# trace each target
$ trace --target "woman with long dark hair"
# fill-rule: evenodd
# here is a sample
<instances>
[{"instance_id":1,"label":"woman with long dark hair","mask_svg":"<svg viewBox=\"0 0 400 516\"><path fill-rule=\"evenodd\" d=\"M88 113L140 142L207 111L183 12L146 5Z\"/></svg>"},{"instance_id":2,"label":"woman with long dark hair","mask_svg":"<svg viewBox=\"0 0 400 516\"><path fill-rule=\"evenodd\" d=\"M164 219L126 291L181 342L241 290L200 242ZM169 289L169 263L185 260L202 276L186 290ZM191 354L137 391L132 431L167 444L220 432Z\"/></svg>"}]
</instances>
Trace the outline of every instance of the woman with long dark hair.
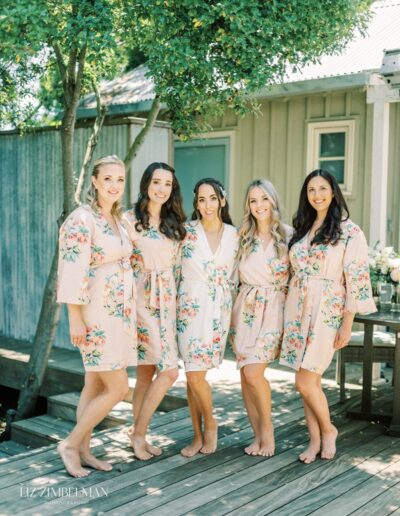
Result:
<instances>
[{"instance_id":1,"label":"woman with long dark hair","mask_svg":"<svg viewBox=\"0 0 400 516\"><path fill-rule=\"evenodd\" d=\"M195 184L192 221L186 225L187 234L181 249L181 278L178 291L178 306L177 325L179 350L185 364L188 398L194 432L194 441L180 452L188 458L199 452L209 454L216 450L218 429L213 413L211 388L206 379L207 370L218 367L222 361L229 328L232 304L232 290L238 239L236 230L232 225L226 193L221 182L207 177Z\"/></svg>"},{"instance_id":2,"label":"woman with long dark hair","mask_svg":"<svg viewBox=\"0 0 400 516\"><path fill-rule=\"evenodd\" d=\"M360 228L349 219L349 211L336 179L327 171L318 169L310 173L305 180L300 193L299 206L293 221L294 233L289 244L289 255L292 272L285 308L284 332L280 363L296 369L296 387L303 399L305 415L310 438L309 447L298 457L303 463L312 463L320 452L322 459L333 459L336 449L337 428L331 423L328 404L321 385L321 376L330 364L335 351L347 345L351 337L351 329L355 313L370 313L376 310L371 291L368 260L368 246L364 235Z\"/></svg>"},{"instance_id":3,"label":"woman with long dark hair","mask_svg":"<svg viewBox=\"0 0 400 516\"><path fill-rule=\"evenodd\" d=\"M252 455L272 456L275 450L274 439L274 431L271 416L271 392L269 383L265 376L266 367L279 357L283 331L283 313L289 275L289 266L287 240L292 230L283 224L277 192L271 182L259 179L252 182L247 189L245 200L245 210L239 233L238 267L240 290L233 308L230 337L241 375L242 396L254 434L253 443L245 448L245 454Z\"/></svg>"},{"instance_id":4,"label":"woman with long dark hair","mask_svg":"<svg viewBox=\"0 0 400 516\"><path fill-rule=\"evenodd\" d=\"M176 338L176 291L174 271L179 245L185 235L184 218L180 188L173 168L165 163L153 163L146 168L141 179L139 196L134 208L125 213L125 220L129 227L130 236L133 243L132 262L137 289L138 368L133 400L133 426L129 432L135 456L143 461L161 453L159 448L151 445L146 439L147 429L152 416L166 393L178 377L178 358Z\"/></svg>"},{"instance_id":5,"label":"woman with long dark hair","mask_svg":"<svg viewBox=\"0 0 400 516\"><path fill-rule=\"evenodd\" d=\"M125 165L116 155L101 158L94 163L87 204L79 207L70 214L60 229L60 243L58 277L57 302L67 303L71 341L80 350L85 370L85 382L77 409L77 424L67 438L59 444L58 451L69 474L75 477L83 477L89 473L86 467L109 472L112 468L110 463L98 459L90 452L90 438L92 430L108 413L116 403L124 399L129 389L126 367L137 364L136 339L134 285L130 264L131 244L128 234L121 221L121 202L125 185Z\"/></svg>"}]
</instances>

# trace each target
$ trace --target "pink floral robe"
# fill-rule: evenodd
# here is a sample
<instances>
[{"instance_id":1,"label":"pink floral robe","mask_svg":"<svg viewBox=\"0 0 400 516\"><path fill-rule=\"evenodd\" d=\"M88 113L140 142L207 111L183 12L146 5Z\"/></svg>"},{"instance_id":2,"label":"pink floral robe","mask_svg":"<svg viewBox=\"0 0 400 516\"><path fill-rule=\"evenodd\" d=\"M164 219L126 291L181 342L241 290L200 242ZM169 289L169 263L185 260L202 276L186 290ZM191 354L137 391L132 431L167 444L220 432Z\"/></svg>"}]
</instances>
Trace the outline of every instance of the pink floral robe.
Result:
<instances>
[{"instance_id":1,"label":"pink floral robe","mask_svg":"<svg viewBox=\"0 0 400 516\"><path fill-rule=\"evenodd\" d=\"M230 322L232 303L232 291L234 287L235 263L238 241L237 229L225 223L218 250L213 254L209 246L207 238L201 223L196 221L186 224L187 234L181 248L181 279L179 284L178 297L177 325L179 350L185 364L186 371L202 371L219 366L223 358Z\"/></svg>"},{"instance_id":2,"label":"pink floral robe","mask_svg":"<svg viewBox=\"0 0 400 516\"><path fill-rule=\"evenodd\" d=\"M88 206L82 206L73 211L65 221L60 230L57 301L61 303L82 305L82 315L87 328L86 344L79 346L86 371L106 371L124 368L135 365L137 359L136 342L135 300L134 283L130 264L131 244L126 229L118 222L119 235L115 234L113 230L101 213L97 213Z\"/></svg>"},{"instance_id":3,"label":"pink floral robe","mask_svg":"<svg viewBox=\"0 0 400 516\"><path fill-rule=\"evenodd\" d=\"M238 266L240 289L233 308L230 335L230 339L239 367L249 364L258 363L268 363L274 361L279 355L283 331L283 314L289 274L289 261L287 252L279 259L272 240L264 251L259 238L255 237L253 241L250 254L246 257L241 259Z\"/></svg>"},{"instance_id":4,"label":"pink floral robe","mask_svg":"<svg viewBox=\"0 0 400 516\"><path fill-rule=\"evenodd\" d=\"M369 274L368 247L364 234L357 225L348 220L341 223L342 236L336 245L315 244L308 246L308 234L292 246L289 255L292 272L285 308L284 332L280 363L297 370L301 368L321 374L327 369L333 357L335 336L342 323L344 311L352 313L369 313L377 311L372 296Z\"/></svg>"},{"instance_id":5,"label":"pink floral robe","mask_svg":"<svg viewBox=\"0 0 400 516\"><path fill-rule=\"evenodd\" d=\"M136 221L133 209L124 213L124 219L129 225L129 232L133 245L131 261L137 286L137 320L138 342L138 365L155 365L161 372L178 366L178 354L176 338L176 288L174 271L179 247L179 242L169 239L152 225L148 230L136 231L135 226Z\"/></svg>"}]
</instances>

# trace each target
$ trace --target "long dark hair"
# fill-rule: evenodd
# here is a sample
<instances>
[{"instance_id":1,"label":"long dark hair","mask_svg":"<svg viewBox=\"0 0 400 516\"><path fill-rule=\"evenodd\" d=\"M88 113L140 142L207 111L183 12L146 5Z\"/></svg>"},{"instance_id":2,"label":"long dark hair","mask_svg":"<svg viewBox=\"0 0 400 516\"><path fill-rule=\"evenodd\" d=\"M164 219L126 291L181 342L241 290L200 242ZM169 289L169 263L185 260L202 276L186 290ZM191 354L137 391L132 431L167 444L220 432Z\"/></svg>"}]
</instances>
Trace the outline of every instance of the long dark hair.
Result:
<instances>
[{"instance_id":1,"label":"long dark hair","mask_svg":"<svg viewBox=\"0 0 400 516\"><path fill-rule=\"evenodd\" d=\"M233 223L229 213L229 205L227 199L226 193L224 187L221 182L215 179L211 178L203 178L197 182L195 186L193 191L194 195L193 204L193 211L191 219L194 220L200 220L201 216L197 208L198 198L198 194L200 186L204 184L210 185L213 189L218 198L219 208L219 214L222 222L228 224L233 225ZM225 200L225 204L226 205L222 206L222 200Z\"/></svg>"},{"instance_id":2,"label":"long dark hair","mask_svg":"<svg viewBox=\"0 0 400 516\"><path fill-rule=\"evenodd\" d=\"M140 190L138 198L134 208L136 220L135 228L138 231L146 230L150 228L149 219L150 215L148 209L149 200L148 189L152 179L154 171L159 169L168 171L172 173L172 189L170 197L161 207L159 231L169 238L175 240L183 240L186 234L186 231L183 224L186 218L182 206L182 198L179 184L175 174L175 169L165 163L159 162L153 162L147 167L142 176L140 183Z\"/></svg>"},{"instance_id":3,"label":"long dark hair","mask_svg":"<svg viewBox=\"0 0 400 516\"><path fill-rule=\"evenodd\" d=\"M327 171L322 169L316 169L307 176L303 184L300 194L298 209L293 218L293 224L294 232L289 244L289 248L304 237L311 228L316 216L317 212L310 204L308 200L307 191L308 184L312 178L319 176L323 178L330 184L333 193L333 197L323 224L317 231L311 243L336 244L341 235L341 221L349 219L349 211L342 193L335 177Z\"/></svg>"}]
</instances>

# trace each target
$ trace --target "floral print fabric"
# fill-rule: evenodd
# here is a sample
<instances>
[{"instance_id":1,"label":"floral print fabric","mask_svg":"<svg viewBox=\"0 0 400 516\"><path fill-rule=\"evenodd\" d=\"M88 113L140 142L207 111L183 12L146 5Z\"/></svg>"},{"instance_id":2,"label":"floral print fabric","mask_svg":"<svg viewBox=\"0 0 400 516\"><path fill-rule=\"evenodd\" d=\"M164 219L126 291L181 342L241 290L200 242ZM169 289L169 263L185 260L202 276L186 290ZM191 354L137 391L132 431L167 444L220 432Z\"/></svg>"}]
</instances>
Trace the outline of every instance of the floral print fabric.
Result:
<instances>
[{"instance_id":1,"label":"floral print fabric","mask_svg":"<svg viewBox=\"0 0 400 516\"><path fill-rule=\"evenodd\" d=\"M303 368L322 375L332 360L334 352L333 346L337 332L342 323L344 311L352 313L369 313L377 311L372 296L369 274L368 255L368 246L364 235L360 228L348 219L341 224L342 235L336 245L315 244L308 246L308 234L291 247L289 255L292 272L285 309L284 333L280 363L295 369Z\"/></svg>"},{"instance_id":2,"label":"floral print fabric","mask_svg":"<svg viewBox=\"0 0 400 516\"><path fill-rule=\"evenodd\" d=\"M253 241L250 255L240 260L238 268L240 288L233 310L230 334L230 339L239 367L254 363L269 363L279 357L283 331L283 314L289 274L289 261L287 251L283 257L278 258L272 240L264 251L259 238L255 237Z\"/></svg>"},{"instance_id":3,"label":"floral print fabric","mask_svg":"<svg viewBox=\"0 0 400 516\"><path fill-rule=\"evenodd\" d=\"M129 210L124 215L124 219L128 225L130 237L133 243L131 262L136 283L137 293L138 364L139 365L156 365L160 372L177 367L178 359L178 354L176 338L176 288L174 271L179 248L179 242L169 239L153 226L139 232L135 228L136 219L133 210Z\"/></svg>"},{"instance_id":4,"label":"floral print fabric","mask_svg":"<svg viewBox=\"0 0 400 516\"><path fill-rule=\"evenodd\" d=\"M211 251L202 224L198 221L194 221L186 225L187 234L181 248L181 254L180 258L181 272L178 293L177 325L179 350L185 364L186 371L202 371L219 366L223 358L230 322L232 303L232 290L235 285L235 257L237 252L238 238L236 228L225 223L220 244L214 255Z\"/></svg>"},{"instance_id":5,"label":"floral print fabric","mask_svg":"<svg viewBox=\"0 0 400 516\"><path fill-rule=\"evenodd\" d=\"M114 234L113 230L101 213L97 213L88 206L82 206L71 213L60 229L57 301L61 303L82 305L82 315L87 328L86 344L79 346L86 371L105 371L124 368L136 364L136 347L135 292L130 263L131 245L126 229L118 222L119 235Z\"/></svg>"}]
</instances>

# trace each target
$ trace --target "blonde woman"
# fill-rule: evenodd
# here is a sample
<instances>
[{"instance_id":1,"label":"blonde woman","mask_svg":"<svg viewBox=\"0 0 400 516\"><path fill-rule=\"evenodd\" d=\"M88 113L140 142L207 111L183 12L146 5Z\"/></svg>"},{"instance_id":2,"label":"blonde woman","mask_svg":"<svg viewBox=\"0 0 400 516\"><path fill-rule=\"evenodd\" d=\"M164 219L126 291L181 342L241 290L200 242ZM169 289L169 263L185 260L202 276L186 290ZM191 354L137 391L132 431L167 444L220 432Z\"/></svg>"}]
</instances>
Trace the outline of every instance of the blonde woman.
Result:
<instances>
[{"instance_id":1,"label":"blonde woman","mask_svg":"<svg viewBox=\"0 0 400 516\"><path fill-rule=\"evenodd\" d=\"M67 438L59 444L58 451L69 474L74 477L86 477L89 472L84 466L109 472L113 467L107 462L99 460L90 453L90 436L93 428L105 417L115 404L124 399L128 391L127 366L136 365L136 327L135 322L134 283L130 264L131 244L128 234L120 220L121 209L120 202L125 188L125 165L117 156L107 156L96 161L93 170L91 188L88 198L90 204L81 206L72 212L61 227L60 240L57 302L67 303L71 343L79 348L85 369L85 383L77 409L77 424Z\"/></svg>"},{"instance_id":2,"label":"blonde woman","mask_svg":"<svg viewBox=\"0 0 400 516\"><path fill-rule=\"evenodd\" d=\"M271 457L274 453L274 433L271 416L271 393L269 383L264 374L268 364L278 358L280 349L283 330L283 312L288 279L288 263L287 239L291 229L282 223L277 193L272 183L266 180L255 180L248 186L245 202L245 212L239 233L240 241L238 256L238 266L240 289L233 310L230 337L240 370L243 399L255 437L253 443L245 449L245 454Z\"/></svg>"}]
</instances>

